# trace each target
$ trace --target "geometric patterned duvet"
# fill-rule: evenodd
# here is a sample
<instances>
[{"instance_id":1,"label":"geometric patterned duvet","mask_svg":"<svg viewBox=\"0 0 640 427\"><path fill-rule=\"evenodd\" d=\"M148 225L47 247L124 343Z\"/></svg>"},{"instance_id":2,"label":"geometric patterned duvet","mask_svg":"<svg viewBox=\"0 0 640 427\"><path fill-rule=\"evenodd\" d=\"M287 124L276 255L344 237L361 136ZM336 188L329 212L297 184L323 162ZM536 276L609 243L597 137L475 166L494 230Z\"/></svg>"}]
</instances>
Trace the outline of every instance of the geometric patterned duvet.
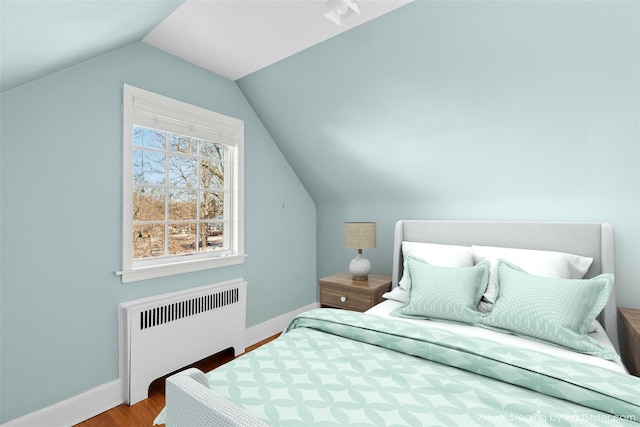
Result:
<instances>
[{"instance_id":1,"label":"geometric patterned duvet","mask_svg":"<svg viewBox=\"0 0 640 427\"><path fill-rule=\"evenodd\" d=\"M298 315L281 337L210 372L206 377L213 391L269 425L278 426L345 426L443 426L548 425L571 426L635 425L640 421L640 378L528 350L508 347L470 336L461 336L445 330L417 328L409 323L356 312L330 309L317 309Z\"/></svg>"}]
</instances>

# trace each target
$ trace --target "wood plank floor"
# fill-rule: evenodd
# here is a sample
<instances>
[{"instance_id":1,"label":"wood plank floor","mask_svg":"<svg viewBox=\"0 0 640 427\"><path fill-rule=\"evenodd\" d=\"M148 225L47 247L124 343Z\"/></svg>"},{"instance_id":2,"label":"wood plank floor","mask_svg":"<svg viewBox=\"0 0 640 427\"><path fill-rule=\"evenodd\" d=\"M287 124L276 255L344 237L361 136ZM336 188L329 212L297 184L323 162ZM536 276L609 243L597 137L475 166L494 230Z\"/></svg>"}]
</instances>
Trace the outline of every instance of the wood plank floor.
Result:
<instances>
[{"instance_id":1,"label":"wood plank floor","mask_svg":"<svg viewBox=\"0 0 640 427\"><path fill-rule=\"evenodd\" d=\"M78 427L125 427L152 426L155 418L165 405L165 391L164 387L166 376L156 380L150 385L148 398L131 406L126 404L122 404L105 412L76 425ZM202 360L187 367L195 367L205 372L207 372L217 367L234 359L233 353L233 349L229 349L222 352ZM272 340L278 337L279 333L246 349L247 352L251 351Z\"/></svg>"}]
</instances>

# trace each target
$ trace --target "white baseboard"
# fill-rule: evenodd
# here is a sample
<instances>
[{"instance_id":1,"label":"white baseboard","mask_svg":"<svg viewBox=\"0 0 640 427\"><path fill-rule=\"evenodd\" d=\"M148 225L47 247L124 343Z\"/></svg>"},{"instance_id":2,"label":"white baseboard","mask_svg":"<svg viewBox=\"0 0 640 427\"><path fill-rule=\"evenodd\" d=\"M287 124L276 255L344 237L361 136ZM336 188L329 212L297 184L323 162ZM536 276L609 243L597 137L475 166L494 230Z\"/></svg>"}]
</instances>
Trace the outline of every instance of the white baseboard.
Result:
<instances>
[{"instance_id":1,"label":"white baseboard","mask_svg":"<svg viewBox=\"0 0 640 427\"><path fill-rule=\"evenodd\" d=\"M108 383L103 384L88 391L34 412L10 421L1 426L6 427L59 426L61 427L72 426L121 404L124 402L123 393L123 381L116 380Z\"/></svg>"},{"instance_id":2,"label":"white baseboard","mask_svg":"<svg viewBox=\"0 0 640 427\"><path fill-rule=\"evenodd\" d=\"M30 427L35 426L66 427L74 425L93 417L114 407L124 403L124 382L118 379L94 388L83 393L5 423L0 427ZM248 328L245 333L245 348L283 331L293 317L300 313L319 307L319 303L313 303L306 306Z\"/></svg>"},{"instance_id":3,"label":"white baseboard","mask_svg":"<svg viewBox=\"0 0 640 427\"><path fill-rule=\"evenodd\" d=\"M281 332L286 328L291 320L297 315L303 312L319 307L319 303L313 303L308 305L253 326L246 329L245 336L245 349L252 345Z\"/></svg>"}]
</instances>

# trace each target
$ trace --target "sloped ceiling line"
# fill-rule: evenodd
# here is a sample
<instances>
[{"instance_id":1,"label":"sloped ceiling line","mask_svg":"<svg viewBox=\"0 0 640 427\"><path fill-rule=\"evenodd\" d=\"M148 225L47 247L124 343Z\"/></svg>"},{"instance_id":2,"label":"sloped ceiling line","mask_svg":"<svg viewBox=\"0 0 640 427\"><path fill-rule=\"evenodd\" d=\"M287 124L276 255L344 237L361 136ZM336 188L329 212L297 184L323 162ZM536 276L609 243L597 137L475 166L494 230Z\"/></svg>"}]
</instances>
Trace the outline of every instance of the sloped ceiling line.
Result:
<instances>
[{"instance_id":1,"label":"sloped ceiling line","mask_svg":"<svg viewBox=\"0 0 640 427\"><path fill-rule=\"evenodd\" d=\"M338 27L322 15L324 0L252 0L218 1L186 0L110 1L106 0L84 1L50 0L45 1L1 0L0 5L0 91L4 91L127 45L142 41L190 62L233 80L236 80L406 4L412 0L360 0L362 15Z\"/></svg>"}]
</instances>

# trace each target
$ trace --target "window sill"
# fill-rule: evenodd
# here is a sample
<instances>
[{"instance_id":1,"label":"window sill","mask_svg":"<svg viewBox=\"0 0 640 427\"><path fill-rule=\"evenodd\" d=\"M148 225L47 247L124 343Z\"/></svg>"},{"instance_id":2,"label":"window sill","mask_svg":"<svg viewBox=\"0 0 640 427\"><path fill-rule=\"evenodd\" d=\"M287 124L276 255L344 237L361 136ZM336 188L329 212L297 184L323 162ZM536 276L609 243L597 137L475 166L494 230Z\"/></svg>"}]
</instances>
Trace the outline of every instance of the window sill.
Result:
<instances>
[{"instance_id":1,"label":"window sill","mask_svg":"<svg viewBox=\"0 0 640 427\"><path fill-rule=\"evenodd\" d=\"M223 257L194 260L177 263L152 266L115 272L122 277L122 283L127 283L185 273L220 267L240 264L244 262L245 254L241 254Z\"/></svg>"}]
</instances>

